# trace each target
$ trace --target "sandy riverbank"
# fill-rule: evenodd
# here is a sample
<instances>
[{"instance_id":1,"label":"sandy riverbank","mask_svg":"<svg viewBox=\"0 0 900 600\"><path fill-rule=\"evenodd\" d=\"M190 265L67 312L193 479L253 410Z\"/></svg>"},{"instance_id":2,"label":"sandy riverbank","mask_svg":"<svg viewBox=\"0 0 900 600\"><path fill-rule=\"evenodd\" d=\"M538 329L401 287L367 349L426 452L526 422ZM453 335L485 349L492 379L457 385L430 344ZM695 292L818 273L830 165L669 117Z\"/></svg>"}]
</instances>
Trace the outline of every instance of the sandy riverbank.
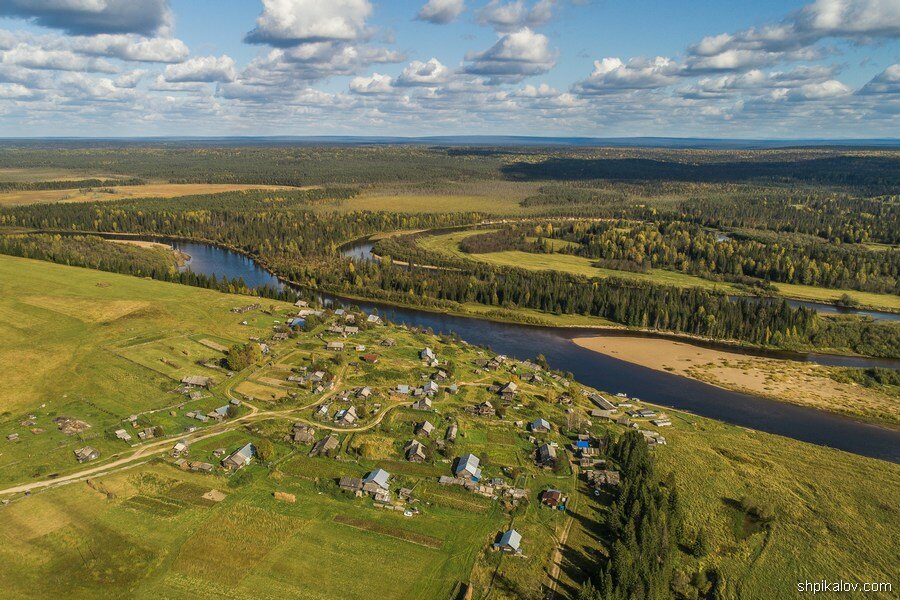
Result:
<instances>
[{"instance_id":1,"label":"sandy riverbank","mask_svg":"<svg viewBox=\"0 0 900 600\"><path fill-rule=\"evenodd\" d=\"M719 350L705 348L674 340L618 336L593 336L573 339L579 346L639 365L688 377L725 388L874 421L900 428L900 398L880 390L834 380L830 375L841 368L794 361L755 357Z\"/></svg>"},{"instance_id":2,"label":"sandy riverbank","mask_svg":"<svg viewBox=\"0 0 900 600\"><path fill-rule=\"evenodd\" d=\"M159 242L146 241L140 240L116 239L109 239L108 241L136 246L146 248L156 248L173 249L172 245Z\"/></svg>"},{"instance_id":3,"label":"sandy riverbank","mask_svg":"<svg viewBox=\"0 0 900 600\"><path fill-rule=\"evenodd\" d=\"M187 254L175 248L170 244L158 242L140 240L118 239L108 239L108 241L136 246L144 248L159 248L173 252L175 256L177 266L182 267L191 257Z\"/></svg>"}]
</instances>

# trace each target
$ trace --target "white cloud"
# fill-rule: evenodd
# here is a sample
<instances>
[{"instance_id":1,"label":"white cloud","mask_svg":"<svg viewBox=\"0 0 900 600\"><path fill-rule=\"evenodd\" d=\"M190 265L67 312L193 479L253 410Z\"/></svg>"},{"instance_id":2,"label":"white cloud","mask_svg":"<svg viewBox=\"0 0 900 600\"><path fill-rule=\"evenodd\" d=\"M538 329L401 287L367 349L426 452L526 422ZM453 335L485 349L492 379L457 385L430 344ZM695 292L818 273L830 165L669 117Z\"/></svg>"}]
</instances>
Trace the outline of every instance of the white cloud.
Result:
<instances>
[{"instance_id":1,"label":"white cloud","mask_svg":"<svg viewBox=\"0 0 900 600\"><path fill-rule=\"evenodd\" d=\"M791 100L821 100L834 98L849 95L852 91L849 87L839 81L831 79L827 81L802 85L797 88L790 90L786 93L786 97Z\"/></svg>"},{"instance_id":2,"label":"white cloud","mask_svg":"<svg viewBox=\"0 0 900 600\"><path fill-rule=\"evenodd\" d=\"M431 86L444 83L448 80L451 74L450 70L438 60L436 58L432 58L426 62L416 60L411 62L402 72L397 81L397 85L404 86Z\"/></svg>"},{"instance_id":3,"label":"white cloud","mask_svg":"<svg viewBox=\"0 0 900 600\"><path fill-rule=\"evenodd\" d=\"M787 90L813 83L822 83L833 78L835 70L831 67L819 66L801 66L788 71L778 71L766 72L756 69L742 73L703 78L691 85L682 88L678 91L685 97L697 99L730 97L739 94L762 94L774 89L780 89L782 94Z\"/></svg>"},{"instance_id":4,"label":"white cloud","mask_svg":"<svg viewBox=\"0 0 900 600\"><path fill-rule=\"evenodd\" d=\"M226 83L234 81L236 76L234 59L226 55L220 57L210 56L192 58L185 62L167 66L164 75L165 80L170 83L203 82L207 83L216 82Z\"/></svg>"},{"instance_id":5,"label":"white cloud","mask_svg":"<svg viewBox=\"0 0 900 600\"><path fill-rule=\"evenodd\" d=\"M23 100L30 99L35 97L35 92L27 87L20 84L14 84L0 84L0 99L6 99Z\"/></svg>"},{"instance_id":6,"label":"white cloud","mask_svg":"<svg viewBox=\"0 0 900 600\"><path fill-rule=\"evenodd\" d=\"M389 93L392 89L392 80L391 76L374 73L368 77L356 77L351 80L349 85L350 89L353 93L366 95L373 94L384 94Z\"/></svg>"},{"instance_id":7,"label":"white cloud","mask_svg":"<svg viewBox=\"0 0 900 600\"><path fill-rule=\"evenodd\" d=\"M464 12L465 8L465 4L464 0L428 0L428 2L422 7L417 15L416 19L436 24L446 24L452 22Z\"/></svg>"},{"instance_id":8,"label":"white cloud","mask_svg":"<svg viewBox=\"0 0 900 600\"><path fill-rule=\"evenodd\" d=\"M625 63L620 59L615 57L609 57L594 61L594 70L588 78L576 84L575 89L582 94L606 94L624 92L634 90L659 88L674 84L683 68L668 57L656 57L651 59L637 58L632 59Z\"/></svg>"},{"instance_id":9,"label":"white cloud","mask_svg":"<svg viewBox=\"0 0 900 600\"><path fill-rule=\"evenodd\" d=\"M165 33L171 28L173 17L167 0L3 0L0 4L0 16L29 19L40 26L62 30L73 35L93 35L103 33L133 33L150 36L159 33Z\"/></svg>"},{"instance_id":10,"label":"white cloud","mask_svg":"<svg viewBox=\"0 0 900 600\"><path fill-rule=\"evenodd\" d=\"M522 0L505 1L501 0L492 0L479 11L477 17L479 23L492 26L499 31L507 32L517 30L523 27L536 27L546 24L551 19L555 0L539 0L529 9Z\"/></svg>"},{"instance_id":11,"label":"white cloud","mask_svg":"<svg viewBox=\"0 0 900 600\"><path fill-rule=\"evenodd\" d=\"M109 62L97 58L81 56L69 50L49 50L23 43L20 43L14 47L0 53L0 64L23 67L31 69L115 73L119 70Z\"/></svg>"},{"instance_id":12,"label":"white cloud","mask_svg":"<svg viewBox=\"0 0 900 600\"><path fill-rule=\"evenodd\" d=\"M900 36L900 3L896 0L817 0L790 15L780 23L750 28L731 34L725 33L707 37L689 47L688 69L695 71L723 71L749 69L788 61L811 60L820 57L823 50L813 47L820 41L827 38L843 38L858 42L866 42L874 38Z\"/></svg>"},{"instance_id":13,"label":"white cloud","mask_svg":"<svg viewBox=\"0 0 900 600\"><path fill-rule=\"evenodd\" d=\"M183 61L189 56L189 49L183 41L175 38L147 38L135 35L123 34L100 34L95 36L82 36L71 38L71 47L79 53L116 58L126 61L143 62L175 63Z\"/></svg>"},{"instance_id":14,"label":"white cloud","mask_svg":"<svg viewBox=\"0 0 900 600\"><path fill-rule=\"evenodd\" d=\"M147 71L142 69L137 69L121 75L114 81L115 86L121 88L136 88L142 79L147 75Z\"/></svg>"},{"instance_id":15,"label":"white cloud","mask_svg":"<svg viewBox=\"0 0 900 600\"><path fill-rule=\"evenodd\" d=\"M366 19L372 14L372 7L369 0L263 0L263 11L257 20L255 28L244 37L247 43L266 44L278 47L285 47L308 43L330 41L349 41L359 39L365 35Z\"/></svg>"},{"instance_id":16,"label":"white cloud","mask_svg":"<svg viewBox=\"0 0 900 600\"><path fill-rule=\"evenodd\" d=\"M519 81L525 77L544 73L555 67L557 52L549 47L549 41L547 37L526 27L514 32L503 35L493 46L482 52L468 54L465 59L471 63L464 68L466 73L489 76L495 81Z\"/></svg>"},{"instance_id":17,"label":"white cloud","mask_svg":"<svg viewBox=\"0 0 900 600\"><path fill-rule=\"evenodd\" d=\"M870 80L859 92L864 95L879 94L900 94L900 64L893 64Z\"/></svg>"}]
</instances>

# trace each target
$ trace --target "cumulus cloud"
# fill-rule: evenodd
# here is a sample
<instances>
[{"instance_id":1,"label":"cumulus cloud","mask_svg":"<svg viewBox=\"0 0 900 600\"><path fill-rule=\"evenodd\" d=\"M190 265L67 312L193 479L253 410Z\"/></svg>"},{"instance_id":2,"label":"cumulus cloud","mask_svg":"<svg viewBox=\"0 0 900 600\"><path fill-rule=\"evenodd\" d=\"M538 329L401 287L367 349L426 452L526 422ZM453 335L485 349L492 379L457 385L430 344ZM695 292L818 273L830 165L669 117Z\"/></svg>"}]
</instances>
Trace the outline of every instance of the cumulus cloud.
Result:
<instances>
[{"instance_id":1,"label":"cumulus cloud","mask_svg":"<svg viewBox=\"0 0 900 600\"><path fill-rule=\"evenodd\" d=\"M450 69L448 68L435 58L432 58L426 62L416 60L411 62L402 72L397 81L397 85L404 86L432 86L444 83L448 80L451 74Z\"/></svg>"},{"instance_id":2,"label":"cumulus cloud","mask_svg":"<svg viewBox=\"0 0 900 600\"><path fill-rule=\"evenodd\" d=\"M416 19L436 24L446 24L452 22L464 12L465 8L464 0L429 0L418 12Z\"/></svg>"},{"instance_id":3,"label":"cumulus cloud","mask_svg":"<svg viewBox=\"0 0 900 600\"><path fill-rule=\"evenodd\" d=\"M0 84L0 99L26 100L34 98L36 95L34 91L23 85L19 84Z\"/></svg>"},{"instance_id":4,"label":"cumulus cloud","mask_svg":"<svg viewBox=\"0 0 900 600\"><path fill-rule=\"evenodd\" d=\"M375 94L384 94L392 91L392 80L391 76L374 73L368 77L355 77L351 80L349 85L350 89L353 93L366 95Z\"/></svg>"},{"instance_id":5,"label":"cumulus cloud","mask_svg":"<svg viewBox=\"0 0 900 600\"><path fill-rule=\"evenodd\" d=\"M900 64L893 64L870 80L859 92L864 95L887 94L900 94Z\"/></svg>"},{"instance_id":6,"label":"cumulus cloud","mask_svg":"<svg viewBox=\"0 0 900 600\"><path fill-rule=\"evenodd\" d=\"M801 66L788 71L778 71L766 72L756 69L742 73L702 78L694 84L683 87L679 91L684 97L696 99L723 98L743 93L758 94L767 93L775 89L787 90L813 83L822 83L833 78L835 69L827 66Z\"/></svg>"},{"instance_id":7,"label":"cumulus cloud","mask_svg":"<svg viewBox=\"0 0 900 600\"><path fill-rule=\"evenodd\" d=\"M688 48L688 69L695 71L723 71L747 69L789 61L816 59L822 55L822 50L812 47L825 38L843 38L862 43L880 37L888 38L900 35L900 3L895 0L817 0L790 15L780 23L745 29L732 34L725 33L707 37Z\"/></svg>"},{"instance_id":8,"label":"cumulus cloud","mask_svg":"<svg viewBox=\"0 0 900 600\"><path fill-rule=\"evenodd\" d=\"M626 64L621 59L614 57L609 57L594 61L594 70L588 78L578 83L574 87L576 91L582 94L609 94L644 89L653 89L667 86L676 82L682 67L672 60L665 57L656 57L651 59L639 58L630 59Z\"/></svg>"},{"instance_id":9,"label":"cumulus cloud","mask_svg":"<svg viewBox=\"0 0 900 600\"><path fill-rule=\"evenodd\" d=\"M40 26L62 30L73 35L82 35L132 33L150 36L169 30L172 24L172 13L167 0L3 0L0 4L0 16L28 19Z\"/></svg>"},{"instance_id":10,"label":"cumulus cloud","mask_svg":"<svg viewBox=\"0 0 900 600\"><path fill-rule=\"evenodd\" d=\"M372 12L372 6L368 0L263 0L263 11L258 18L254 29L245 36L245 42L256 44L265 44L277 47L288 47L306 43L356 40L364 36L366 28L366 21Z\"/></svg>"},{"instance_id":11,"label":"cumulus cloud","mask_svg":"<svg viewBox=\"0 0 900 600\"><path fill-rule=\"evenodd\" d=\"M11 66L17 66L32 69L68 71L115 73L119 70L110 63L101 59L79 55L69 50L55 49L45 49L24 43L22 43L0 53L0 63Z\"/></svg>"},{"instance_id":12,"label":"cumulus cloud","mask_svg":"<svg viewBox=\"0 0 900 600\"><path fill-rule=\"evenodd\" d=\"M537 27L547 23L551 19L555 0L540 0L529 8L522 0L505 1L501 0L492 0L478 12L477 19L480 24L492 26L497 30L506 32L513 31L526 27Z\"/></svg>"},{"instance_id":13,"label":"cumulus cloud","mask_svg":"<svg viewBox=\"0 0 900 600\"><path fill-rule=\"evenodd\" d=\"M837 80L822 81L824 82L805 84L791 90L787 91L786 96L789 100L825 100L849 95L852 91L849 87Z\"/></svg>"},{"instance_id":14,"label":"cumulus cloud","mask_svg":"<svg viewBox=\"0 0 900 600\"><path fill-rule=\"evenodd\" d=\"M164 76L166 81L170 83L199 82L209 83L216 82L228 83L235 80L236 76L235 63L231 57L224 55L220 57L210 56L192 58L182 63L170 65L165 69Z\"/></svg>"},{"instance_id":15,"label":"cumulus cloud","mask_svg":"<svg viewBox=\"0 0 900 600\"><path fill-rule=\"evenodd\" d=\"M131 89L124 89L117 86L113 80L103 77L93 77L80 73L68 73L60 78L58 89L68 97L68 102L76 103L86 101L119 102L135 98L135 91Z\"/></svg>"},{"instance_id":16,"label":"cumulus cloud","mask_svg":"<svg viewBox=\"0 0 900 600\"><path fill-rule=\"evenodd\" d=\"M183 61L189 56L189 49L183 41L175 38L147 38L129 34L102 34L94 36L82 36L71 38L71 47L79 53L116 58L126 61L145 62L174 63Z\"/></svg>"},{"instance_id":17,"label":"cumulus cloud","mask_svg":"<svg viewBox=\"0 0 900 600\"><path fill-rule=\"evenodd\" d=\"M137 69L121 75L114 80L114 86L121 88L136 88L142 79L147 75L147 71L142 69Z\"/></svg>"},{"instance_id":18,"label":"cumulus cloud","mask_svg":"<svg viewBox=\"0 0 900 600\"><path fill-rule=\"evenodd\" d=\"M239 74L238 79L245 85L295 88L308 85L308 83L339 75L353 75L372 65L402 62L406 58L402 53L381 48L333 42L308 43L287 49L274 49L262 56L256 58Z\"/></svg>"},{"instance_id":19,"label":"cumulus cloud","mask_svg":"<svg viewBox=\"0 0 900 600\"><path fill-rule=\"evenodd\" d=\"M557 52L549 47L549 38L526 27L517 31L503 35L493 46L482 52L468 54L465 59L470 62L465 68L465 72L477 75L485 75L496 81L519 81L525 77L544 73L555 67Z\"/></svg>"}]
</instances>

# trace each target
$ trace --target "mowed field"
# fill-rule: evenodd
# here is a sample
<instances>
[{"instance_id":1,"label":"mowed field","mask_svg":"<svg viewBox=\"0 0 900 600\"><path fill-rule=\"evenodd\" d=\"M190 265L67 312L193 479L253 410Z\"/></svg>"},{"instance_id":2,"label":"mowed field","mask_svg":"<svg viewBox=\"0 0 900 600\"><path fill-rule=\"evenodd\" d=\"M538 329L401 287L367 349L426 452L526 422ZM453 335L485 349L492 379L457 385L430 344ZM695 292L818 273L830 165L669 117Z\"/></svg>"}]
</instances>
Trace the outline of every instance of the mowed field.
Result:
<instances>
[{"instance_id":1,"label":"mowed field","mask_svg":"<svg viewBox=\"0 0 900 600\"><path fill-rule=\"evenodd\" d=\"M117 200L132 198L174 198L184 196L261 189L275 190L284 189L307 189L282 186L274 186L255 184L189 184L149 183L144 185L95 188L87 190L74 189L13 191L0 193L0 206L11 206L43 203L82 202Z\"/></svg>"}]
</instances>

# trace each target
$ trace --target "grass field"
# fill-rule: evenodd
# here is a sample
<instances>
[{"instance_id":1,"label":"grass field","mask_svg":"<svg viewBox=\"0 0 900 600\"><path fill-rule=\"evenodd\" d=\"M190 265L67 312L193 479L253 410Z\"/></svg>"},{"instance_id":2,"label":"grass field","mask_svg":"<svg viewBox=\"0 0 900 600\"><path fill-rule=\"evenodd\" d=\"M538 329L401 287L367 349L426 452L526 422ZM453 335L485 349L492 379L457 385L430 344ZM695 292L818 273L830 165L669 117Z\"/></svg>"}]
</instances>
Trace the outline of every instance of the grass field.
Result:
<instances>
[{"instance_id":1,"label":"grass field","mask_svg":"<svg viewBox=\"0 0 900 600\"><path fill-rule=\"evenodd\" d=\"M338 459L306 456L309 449L283 440L292 422L311 411L291 413L287 400L261 418L191 444L190 460L217 461L212 451L270 439L274 453L268 466L257 461L242 472L248 480L231 486L224 470L204 476L179 470L158 452L128 466L66 485L13 496L10 505L0 505L0 583L9 597L264 598L446 598L471 582L475 598L540 598L556 539L569 521L573 525L564 550L558 597L574 599L582 577L593 570L608 547L597 524L609 501L586 494L565 465L556 472L534 466L528 432L513 423L544 415L555 427L546 437L565 447L566 408L540 399L561 384L523 385L504 419L470 417L461 409L487 397L486 384L518 377L507 371L476 373L472 361L484 351L422 332L378 327L361 332L352 340L378 350L378 365L353 365L355 354L349 350L341 358L342 390L375 380L377 401L390 404L384 390L399 381L423 381L432 371L415 357L424 345L454 364L454 377L464 385L456 395L440 395L431 414L398 407L363 419L360 429L339 432ZM268 334L279 315L257 314L248 327L229 308L246 304L249 298L154 281L2 256L0 270L0 361L6 373L0 388L0 482L5 486L78 470L70 451L85 442L102 449L103 460L128 448L107 433L126 415L144 410L176 440L189 424L166 407L185 398L170 392L182 371L172 373L160 357L189 364L222 353L199 342L222 344ZM666 410L674 425L663 430L670 443L655 450L660 473L675 473L688 537L705 528L713 540L710 554L701 558L679 552L677 566L689 575L701 568L715 568L723 579L722 598L791 597L797 580L891 581L900 557L895 535L900 478L899 466ZM482 454L485 479L502 476L529 490L527 501L514 510L459 487L438 485L435 475L450 473L452 457L469 450ZM286 366L308 365L311 357L326 356L314 334L273 346L272 363L217 383L200 403L206 410L224 401L228 385L283 376ZM371 500L339 491L334 481L342 475L360 476L378 466L392 473L392 490L407 486L418 500L416 517L374 507ZM423 417L436 424L437 435L424 441L432 458L421 464L406 463L398 452ZM578 496L574 517L539 506L536 494L550 486ZM523 557L504 556L487 549L497 533L511 526L523 533ZM770 524L749 526L739 503L746 495L764 499L775 515ZM54 430L50 418L61 415L84 419L93 426L78 439ZM460 438L445 458L433 442L451 421L460 424ZM32 434L19 423L32 413L44 433ZM575 381L569 390L580 413L588 407ZM598 436L622 431L618 426L594 423L590 430ZM212 489L227 494L220 503L202 499ZM384 348L376 343L388 331L398 345ZM276 490L296 496L294 504L275 499ZM368 442L380 451L370 456L357 452ZM6 433L20 432L20 442L6 442ZM311 399L304 393L296 403L304 407Z\"/></svg>"},{"instance_id":2,"label":"grass field","mask_svg":"<svg viewBox=\"0 0 900 600\"><path fill-rule=\"evenodd\" d=\"M172 198L191 195L208 194L256 189L304 189L254 184L187 184L149 183L144 185L132 186L122 186L99 189L99 188L84 191L76 189L14 191L0 193L0 206L10 206L43 203L103 201L131 198L149 198L153 197Z\"/></svg>"},{"instance_id":3,"label":"grass field","mask_svg":"<svg viewBox=\"0 0 900 600\"><path fill-rule=\"evenodd\" d=\"M544 254L515 251L469 254L459 250L459 242L465 238L488 230L467 230L420 238L417 242L422 248L464 259L481 261L499 266L517 267L533 270L554 270L589 277L616 277L682 287L699 287L739 295L744 293L731 284L711 281L692 275L661 269L652 269L646 273L638 273L595 267L592 259L560 253ZM786 298L831 303L846 294L858 302L860 306L897 312L900 308L900 296L862 292L851 290L839 290L802 285L774 283L780 294Z\"/></svg>"},{"instance_id":4,"label":"grass field","mask_svg":"<svg viewBox=\"0 0 900 600\"><path fill-rule=\"evenodd\" d=\"M0 181L7 182L26 183L48 181L63 181L93 179L107 180L116 179L128 179L126 175L116 175L93 171L84 171L55 168L0 168Z\"/></svg>"},{"instance_id":5,"label":"grass field","mask_svg":"<svg viewBox=\"0 0 900 600\"><path fill-rule=\"evenodd\" d=\"M682 287L701 287L707 289L715 289L727 292L736 292L735 288L729 284L709 281L696 276L660 269L652 269L646 273L639 273L594 267L594 260L583 257L557 253L549 254L541 254L518 251L508 251L488 253L468 254L459 250L459 242L465 238L484 231L467 230L452 233L420 238L418 244L423 248L461 258L480 261L500 266L516 267L539 271L544 270L554 270L587 277L616 277L641 281L652 281L657 283Z\"/></svg>"},{"instance_id":6,"label":"grass field","mask_svg":"<svg viewBox=\"0 0 900 600\"><path fill-rule=\"evenodd\" d=\"M335 206L341 210L366 210L411 213L467 212L475 212L505 216L530 214L531 210L521 207L519 201L536 192L538 185L531 183L497 181L489 182L467 182L438 183L430 190L419 185L409 186L391 186L383 185L364 190L360 195Z\"/></svg>"},{"instance_id":7,"label":"grass field","mask_svg":"<svg viewBox=\"0 0 900 600\"><path fill-rule=\"evenodd\" d=\"M854 299L860 306L875 309L882 309L894 312L900 312L900 296L891 294L883 294L864 292L852 290L838 290L811 286L779 283L775 283L776 288L784 296L789 298L830 303L836 301L845 294Z\"/></svg>"}]
</instances>

